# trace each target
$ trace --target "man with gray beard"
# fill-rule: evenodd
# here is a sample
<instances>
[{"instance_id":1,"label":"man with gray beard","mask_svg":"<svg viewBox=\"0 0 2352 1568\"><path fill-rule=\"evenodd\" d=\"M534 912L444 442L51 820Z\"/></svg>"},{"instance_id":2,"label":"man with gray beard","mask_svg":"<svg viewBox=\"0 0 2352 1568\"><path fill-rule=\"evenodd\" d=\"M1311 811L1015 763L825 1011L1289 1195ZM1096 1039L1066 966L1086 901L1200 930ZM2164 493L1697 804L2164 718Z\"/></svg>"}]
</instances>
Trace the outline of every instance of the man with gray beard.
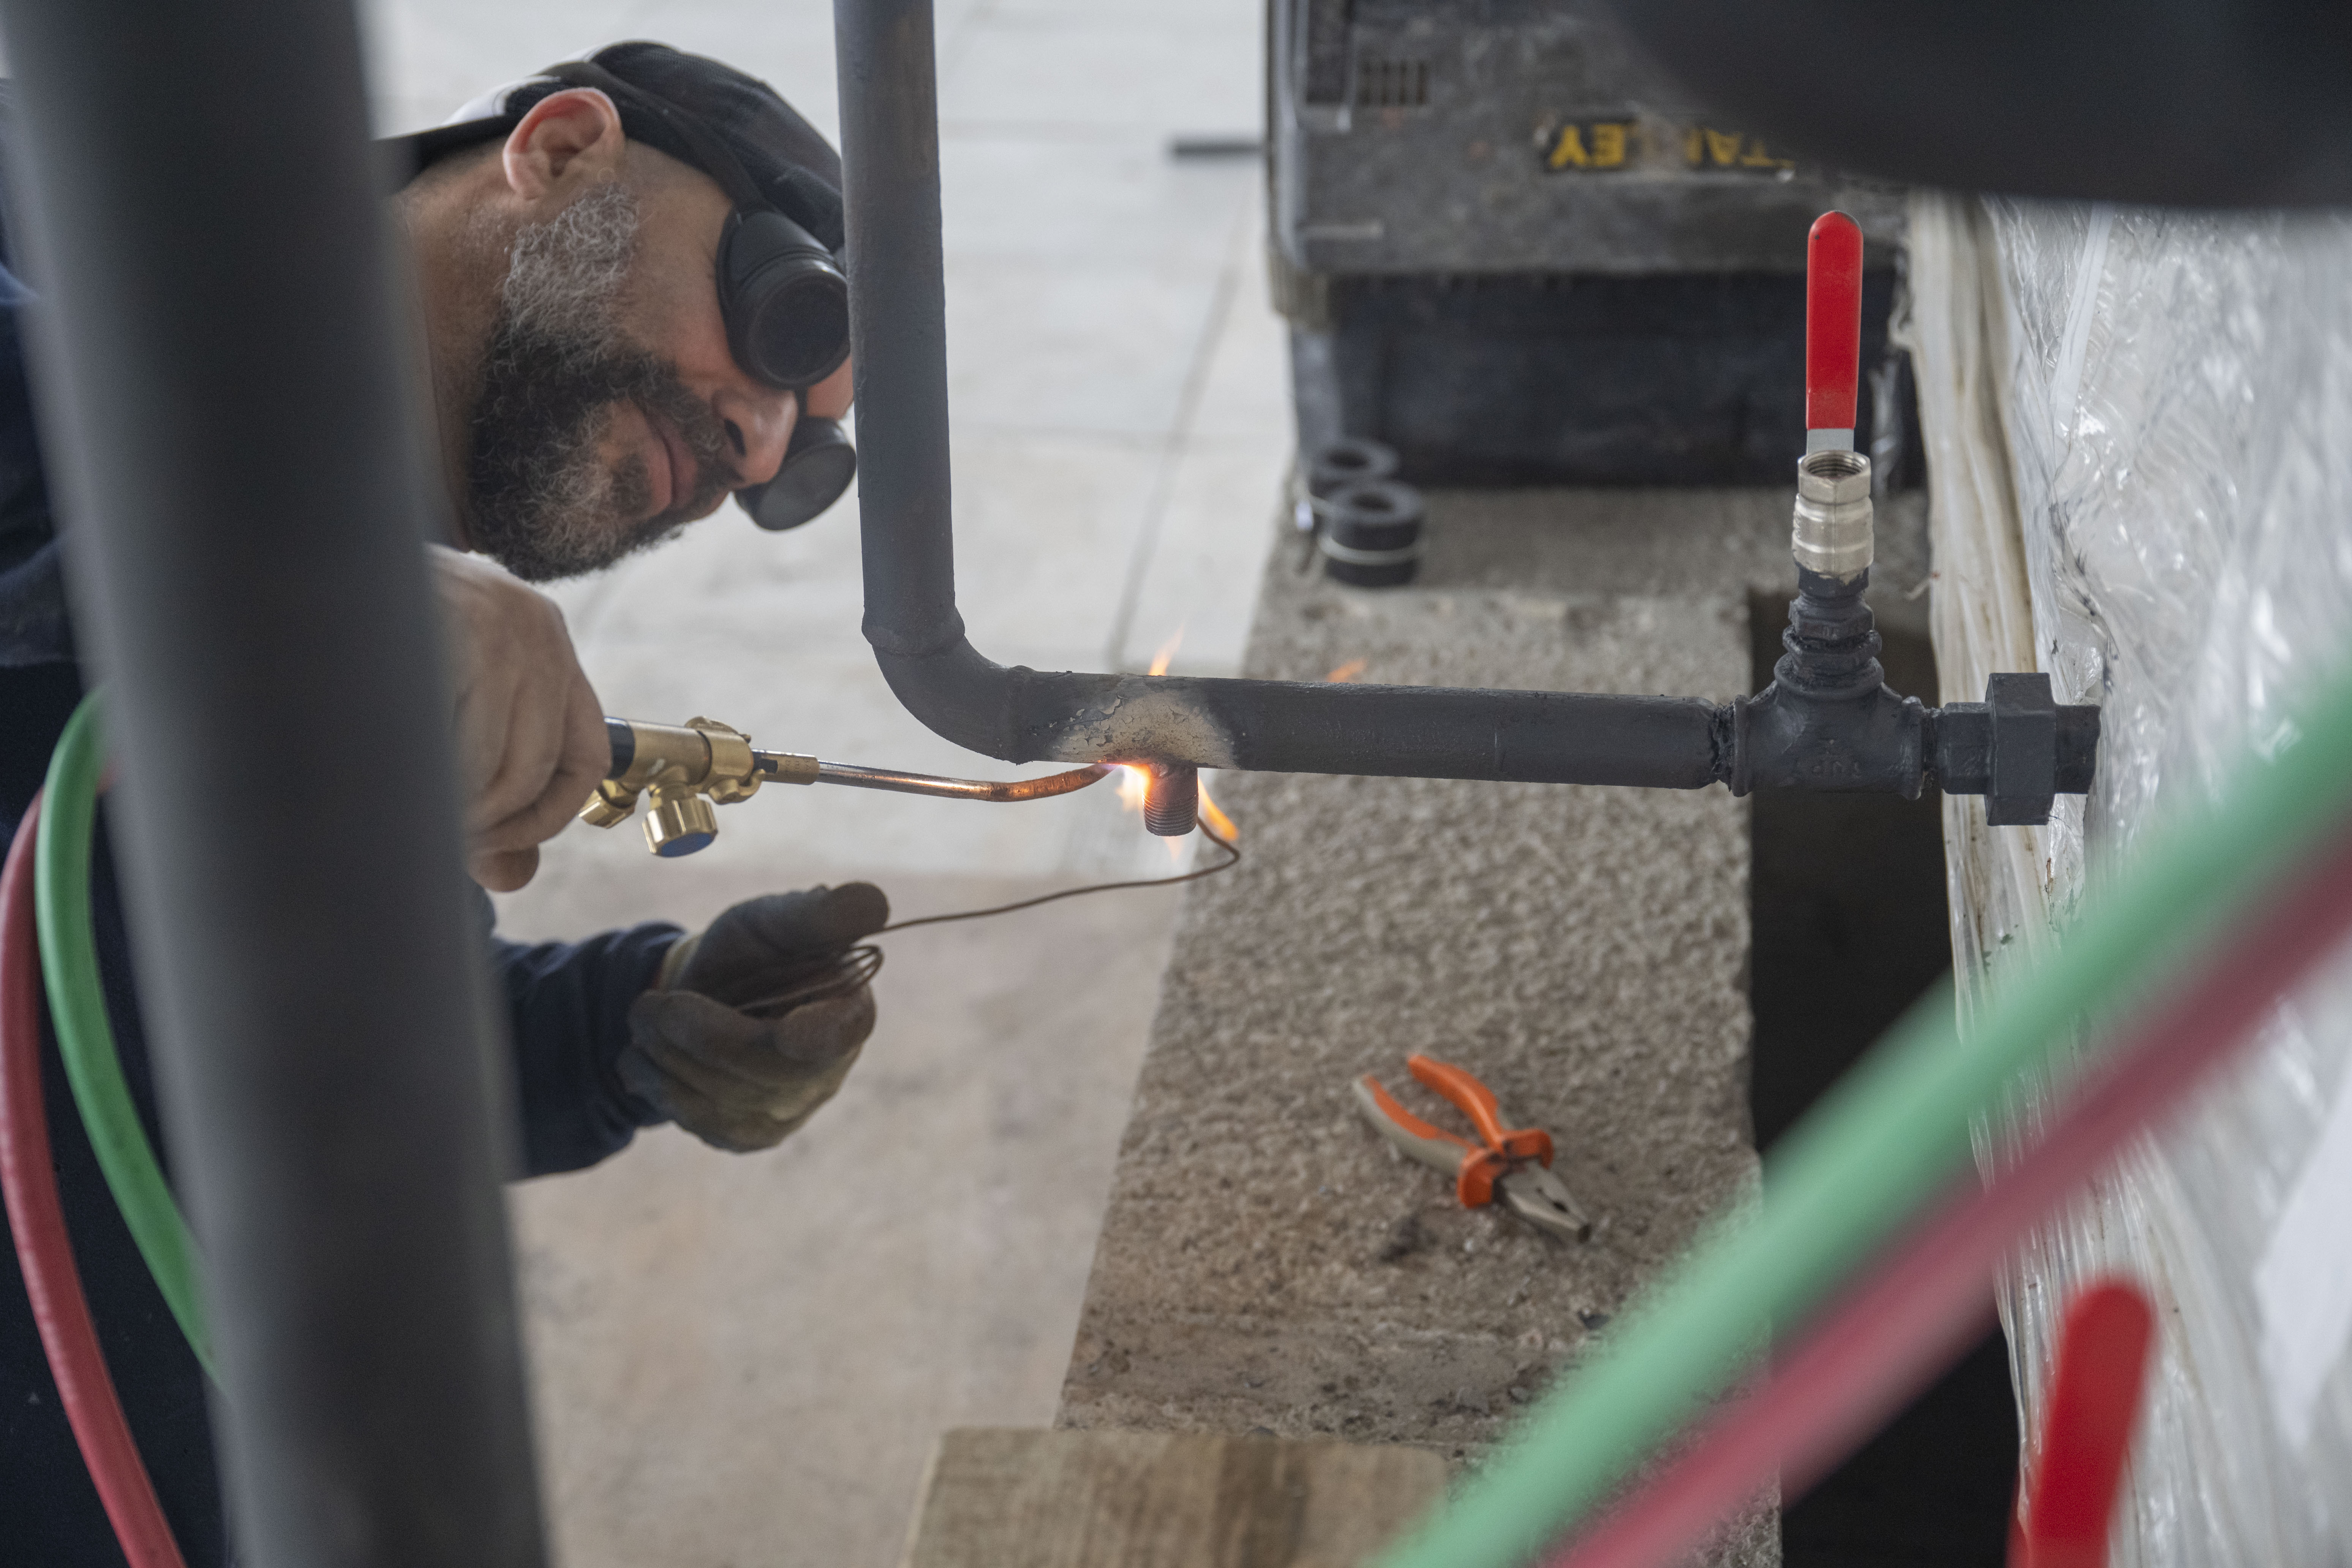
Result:
<instances>
[{"instance_id":1,"label":"man with gray beard","mask_svg":"<svg viewBox=\"0 0 2352 1568\"><path fill-rule=\"evenodd\" d=\"M634 42L494 92L445 126L387 145L402 183L394 204L412 249L447 496L447 542L428 547L455 656L454 723L464 769L469 870L487 889L520 888L610 765L602 712L552 603L526 584L596 571L707 516L734 494L764 527L807 521L846 485L851 458L837 427L850 399L837 158L821 137L767 86L715 61ZM765 1149L797 1128L838 1089L873 1025L865 986L780 1010L753 1004L888 921L882 893L859 883L749 900L693 937L655 922L569 944L515 945L483 932L508 1005L525 1173L575 1170L616 1152L642 1127L670 1120L723 1151ZM202 1375L113 1205L46 1035L44 1070L55 1165L86 1289L130 1423L187 1564L209 1568L226 1560ZM14 833L67 719L84 694L19 344L17 318L38 300L0 266L0 829ZM22 1286L0 1280L0 1534L7 1560L76 1564L121 1561L60 1408ZM126 1075L151 1143L162 1147L121 913L102 830L93 886L100 962Z\"/></svg>"}]
</instances>

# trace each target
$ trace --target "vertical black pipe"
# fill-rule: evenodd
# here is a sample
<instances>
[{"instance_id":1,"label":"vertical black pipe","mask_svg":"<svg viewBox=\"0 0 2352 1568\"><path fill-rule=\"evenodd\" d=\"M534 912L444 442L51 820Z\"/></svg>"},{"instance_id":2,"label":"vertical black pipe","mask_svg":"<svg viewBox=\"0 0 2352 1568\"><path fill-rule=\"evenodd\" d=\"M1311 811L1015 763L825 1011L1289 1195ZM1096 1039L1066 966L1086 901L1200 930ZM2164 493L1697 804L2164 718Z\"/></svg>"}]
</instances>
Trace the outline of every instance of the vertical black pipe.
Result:
<instances>
[{"instance_id":1,"label":"vertical black pipe","mask_svg":"<svg viewBox=\"0 0 2352 1568\"><path fill-rule=\"evenodd\" d=\"M940 171L932 9L929 0L835 0L835 33L845 179L846 247L853 269L851 310L861 461L859 481L866 637L882 656L925 656L954 647L965 635L954 597Z\"/></svg>"},{"instance_id":2,"label":"vertical black pipe","mask_svg":"<svg viewBox=\"0 0 2352 1568\"><path fill-rule=\"evenodd\" d=\"M24 109L16 208L29 225L45 446L64 508L81 648L108 679L132 914L174 1168L192 1213L226 1392L214 1407L240 1560L255 1568L521 1568L544 1559L499 1178L509 1163L502 1061L462 883L442 674L422 546L432 503L373 160L356 26L347 0L5 0L5 44Z\"/></svg>"}]
</instances>

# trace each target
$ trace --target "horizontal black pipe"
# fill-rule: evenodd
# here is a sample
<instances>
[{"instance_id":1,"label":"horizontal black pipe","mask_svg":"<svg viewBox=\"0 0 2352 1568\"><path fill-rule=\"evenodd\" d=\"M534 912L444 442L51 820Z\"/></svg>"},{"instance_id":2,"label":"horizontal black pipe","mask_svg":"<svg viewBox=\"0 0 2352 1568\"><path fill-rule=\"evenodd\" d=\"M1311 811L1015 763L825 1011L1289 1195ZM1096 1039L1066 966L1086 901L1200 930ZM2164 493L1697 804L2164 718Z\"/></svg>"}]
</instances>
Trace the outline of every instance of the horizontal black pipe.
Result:
<instances>
[{"instance_id":1,"label":"horizontal black pipe","mask_svg":"<svg viewBox=\"0 0 2352 1568\"><path fill-rule=\"evenodd\" d=\"M961 641L946 652L919 658L883 655L881 668L903 702L940 733L966 747L1010 761L1156 761L1255 771L1697 788L1729 776L1730 710L1696 700L1499 689L1495 690L1048 672L995 666Z\"/></svg>"},{"instance_id":2,"label":"horizontal black pipe","mask_svg":"<svg viewBox=\"0 0 2352 1568\"><path fill-rule=\"evenodd\" d=\"M44 444L61 510L80 648L108 681L108 731L121 766L121 855L176 1186L190 1208L224 1392L213 1404L237 1561L253 1568L530 1568L545 1560L502 1191L512 1141L483 952L463 878L446 691L424 548L436 493L386 238L356 23L348 0L7 0L0 14L23 116L10 216L29 257Z\"/></svg>"}]
</instances>

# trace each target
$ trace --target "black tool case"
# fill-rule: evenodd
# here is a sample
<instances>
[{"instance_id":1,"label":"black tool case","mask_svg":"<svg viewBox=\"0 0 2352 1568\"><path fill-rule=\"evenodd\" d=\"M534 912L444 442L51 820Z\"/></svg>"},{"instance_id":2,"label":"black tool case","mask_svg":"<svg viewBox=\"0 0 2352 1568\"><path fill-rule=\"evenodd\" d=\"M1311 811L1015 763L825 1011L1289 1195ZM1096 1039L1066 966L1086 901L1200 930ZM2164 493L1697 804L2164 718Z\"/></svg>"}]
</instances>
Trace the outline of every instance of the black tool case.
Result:
<instances>
[{"instance_id":1,"label":"black tool case","mask_svg":"<svg viewBox=\"0 0 2352 1568\"><path fill-rule=\"evenodd\" d=\"M1807 230L1822 211L1845 210L1867 236L1864 365L1881 368L1903 226L1904 191L1819 167L1702 110L1640 58L1604 8L1588 0L1269 0L1268 190L1275 300L1293 326L1293 363L1302 444L1343 435L1373 437L1399 450L1404 478L1420 484L1782 483L1803 444L1803 276ZM1881 436L1900 433L1891 411Z\"/></svg>"}]
</instances>

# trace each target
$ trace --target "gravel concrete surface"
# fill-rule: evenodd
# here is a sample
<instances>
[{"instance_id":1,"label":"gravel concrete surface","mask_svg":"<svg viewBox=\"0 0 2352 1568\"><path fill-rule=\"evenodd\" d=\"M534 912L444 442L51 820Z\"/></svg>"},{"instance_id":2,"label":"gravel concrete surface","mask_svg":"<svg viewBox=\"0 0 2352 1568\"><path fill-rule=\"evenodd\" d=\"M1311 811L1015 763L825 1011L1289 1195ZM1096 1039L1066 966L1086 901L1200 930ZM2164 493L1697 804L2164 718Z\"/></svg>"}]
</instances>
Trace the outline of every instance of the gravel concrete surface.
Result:
<instances>
[{"instance_id":1,"label":"gravel concrete surface","mask_svg":"<svg viewBox=\"0 0 2352 1568\"><path fill-rule=\"evenodd\" d=\"M1244 835L1244 865L1188 892L1099 1241L1060 1417L1065 1426L1243 1431L1426 1444L1473 1458L1556 1373L1606 1339L1610 1323L1713 1214L1753 1198L1757 1177L1747 1099L1748 808L1718 788L1685 793L1435 781L1245 774L1214 784ZM1358 659L1362 680L1731 698L1748 686L1748 589L1785 571L1786 497L1773 492L1550 492L1432 497L1431 552L1421 584L1384 593L1344 589L1291 571L1286 542L1265 581L1247 662L1254 676L1313 679ZM1372 1071L1413 1110L1444 1122L1454 1114L1406 1077L1403 1058L1417 1050L1466 1066L1495 1089L1510 1121L1553 1132L1559 1173L1600 1223L1589 1244L1560 1245L1499 1212L1462 1210L1442 1175L1393 1156L1359 1118L1348 1085ZM1777 1563L1775 1517L1768 1503L1744 1521L1716 1561Z\"/></svg>"}]
</instances>

